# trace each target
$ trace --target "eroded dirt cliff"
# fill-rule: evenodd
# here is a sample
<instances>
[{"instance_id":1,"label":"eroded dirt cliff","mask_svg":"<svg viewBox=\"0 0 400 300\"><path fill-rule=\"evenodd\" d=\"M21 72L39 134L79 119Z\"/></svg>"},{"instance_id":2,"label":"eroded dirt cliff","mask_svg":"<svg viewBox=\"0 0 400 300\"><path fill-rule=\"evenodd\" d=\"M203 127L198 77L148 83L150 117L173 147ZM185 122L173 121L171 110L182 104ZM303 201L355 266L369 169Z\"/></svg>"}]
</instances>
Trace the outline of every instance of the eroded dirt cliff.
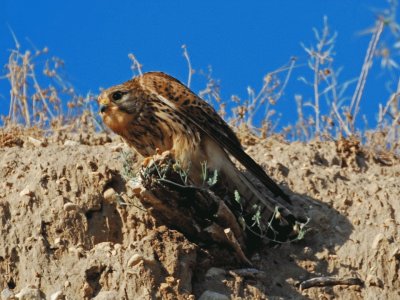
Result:
<instances>
[{"instance_id":1,"label":"eroded dirt cliff","mask_svg":"<svg viewBox=\"0 0 400 300\"><path fill-rule=\"evenodd\" d=\"M177 231L162 225L151 217L125 186L123 171L127 161L120 154L127 150L120 140L103 135L88 137L60 136L46 139L30 134L11 139L0 148L0 286L3 299L33 295L31 299L194 299L207 296L250 299L345 299L395 299L400 297L400 250L399 235L400 211L400 162L393 157L382 158L350 144L333 142L293 143L289 144L275 139L258 141L247 146L247 152L263 166L304 209L311 219L305 239L297 242L262 247L250 257L256 271L228 264ZM317 276L358 277L365 285L337 285L333 287L317 287L301 290L298 283ZM133 166L138 170L140 162L134 161ZM228 249L221 252L226 256L231 255ZM118 195L108 193L111 187Z\"/></svg>"}]
</instances>

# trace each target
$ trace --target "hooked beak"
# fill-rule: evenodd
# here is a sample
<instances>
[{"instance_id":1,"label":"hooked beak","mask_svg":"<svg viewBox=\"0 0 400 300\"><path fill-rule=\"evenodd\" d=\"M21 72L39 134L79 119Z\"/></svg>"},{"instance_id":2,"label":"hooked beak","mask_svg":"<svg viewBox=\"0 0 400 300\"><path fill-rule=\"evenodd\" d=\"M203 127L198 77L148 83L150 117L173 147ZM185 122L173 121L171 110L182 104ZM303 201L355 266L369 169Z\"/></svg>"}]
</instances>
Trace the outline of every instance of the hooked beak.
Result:
<instances>
[{"instance_id":1,"label":"hooked beak","mask_svg":"<svg viewBox=\"0 0 400 300\"><path fill-rule=\"evenodd\" d=\"M100 107L100 114L101 114L105 113L108 107L107 105L103 104L101 104Z\"/></svg>"},{"instance_id":2,"label":"hooked beak","mask_svg":"<svg viewBox=\"0 0 400 300\"><path fill-rule=\"evenodd\" d=\"M99 114L102 115L107 111L109 103L108 99L102 94L101 94L98 99L99 107Z\"/></svg>"}]
</instances>

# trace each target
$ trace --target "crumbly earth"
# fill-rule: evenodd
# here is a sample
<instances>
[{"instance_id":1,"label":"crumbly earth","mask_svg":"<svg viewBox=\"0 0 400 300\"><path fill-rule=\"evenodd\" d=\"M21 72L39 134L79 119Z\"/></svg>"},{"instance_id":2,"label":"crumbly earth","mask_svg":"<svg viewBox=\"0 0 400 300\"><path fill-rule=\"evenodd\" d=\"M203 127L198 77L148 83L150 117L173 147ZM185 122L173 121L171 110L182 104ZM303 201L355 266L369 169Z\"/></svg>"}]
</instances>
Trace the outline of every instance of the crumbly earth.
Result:
<instances>
[{"instance_id":1,"label":"crumbly earth","mask_svg":"<svg viewBox=\"0 0 400 300\"><path fill-rule=\"evenodd\" d=\"M309 229L303 240L279 245L264 245L249 257L255 269L246 269L237 265L223 265L218 257L214 257L201 245L188 240L183 234L160 224L149 215L126 187L123 172L127 162L121 155L127 149L118 137L110 137L104 134L80 136L58 134L46 139L33 133L9 135L2 132L0 136L0 280L1 299L130 299L365 299L400 299L400 247L399 234L400 212L400 162L395 157L372 154L349 141L334 142L286 143L276 138L268 140L243 139L246 149L291 196L310 218ZM300 282L316 277L355 278L362 279L363 285L340 285L300 289ZM137 158L133 164L137 169L140 165ZM110 193L111 187L118 195ZM225 255L231 255L227 248Z\"/></svg>"}]
</instances>

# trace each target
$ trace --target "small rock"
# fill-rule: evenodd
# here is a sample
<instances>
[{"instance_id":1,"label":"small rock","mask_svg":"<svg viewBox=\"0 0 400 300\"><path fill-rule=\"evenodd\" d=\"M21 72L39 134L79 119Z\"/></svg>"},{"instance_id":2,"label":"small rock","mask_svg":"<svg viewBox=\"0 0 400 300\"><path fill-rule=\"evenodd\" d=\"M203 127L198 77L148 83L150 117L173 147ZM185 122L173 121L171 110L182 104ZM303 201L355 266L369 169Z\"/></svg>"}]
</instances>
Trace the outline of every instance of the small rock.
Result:
<instances>
[{"instance_id":1,"label":"small rock","mask_svg":"<svg viewBox=\"0 0 400 300\"><path fill-rule=\"evenodd\" d=\"M127 266L132 268L133 267L134 267L142 261L144 260L144 259L143 255L136 253L128 260Z\"/></svg>"},{"instance_id":2,"label":"small rock","mask_svg":"<svg viewBox=\"0 0 400 300\"><path fill-rule=\"evenodd\" d=\"M3 300L10 300L14 299L14 293L8 288L7 288L3 290L2 291L0 295L0 299Z\"/></svg>"},{"instance_id":3,"label":"small rock","mask_svg":"<svg viewBox=\"0 0 400 300\"><path fill-rule=\"evenodd\" d=\"M25 196L32 196L33 194L33 192L29 189L31 188L27 187L25 188L21 191L19 195L22 197Z\"/></svg>"},{"instance_id":4,"label":"small rock","mask_svg":"<svg viewBox=\"0 0 400 300\"><path fill-rule=\"evenodd\" d=\"M68 202L64 204L63 209L66 211L73 211L77 210L78 206L74 203Z\"/></svg>"},{"instance_id":5,"label":"small rock","mask_svg":"<svg viewBox=\"0 0 400 300\"><path fill-rule=\"evenodd\" d=\"M71 284L68 280L64 282L64 288L67 288L71 286Z\"/></svg>"},{"instance_id":6,"label":"small rock","mask_svg":"<svg viewBox=\"0 0 400 300\"><path fill-rule=\"evenodd\" d=\"M75 146L79 145L79 143L75 141L70 140L66 140L64 143L64 146Z\"/></svg>"},{"instance_id":7,"label":"small rock","mask_svg":"<svg viewBox=\"0 0 400 300\"><path fill-rule=\"evenodd\" d=\"M211 278L223 276L227 275L225 270L220 268L212 267L206 273L205 277L207 278Z\"/></svg>"},{"instance_id":8,"label":"small rock","mask_svg":"<svg viewBox=\"0 0 400 300\"><path fill-rule=\"evenodd\" d=\"M227 296L226 295L215 292L208 290L207 290L200 296L199 300L228 300L231 299Z\"/></svg>"},{"instance_id":9,"label":"small rock","mask_svg":"<svg viewBox=\"0 0 400 300\"><path fill-rule=\"evenodd\" d=\"M104 199L108 202L114 202L115 200L116 193L114 189L112 188L108 188L103 194Z\"/></svg>"},{"instance_id":10,"label":"small rock","mask_svg":"<svg viewBox=\"0 0 400 300\"><path fill-rule=\"evenodd\" d=\"M43 142L39 140L32 137L28 137L28 142L33 145L37 147L43 146L44 144Z\"/></svg>"},{"instance_id":11,"label":"small rock","mask_svg":"<svg viewBox=\"0 0 400 300\"><path fill-rule=\"evenodd\" d=\"M65 296L61 290L59 291L58 291L54 293L50 296L50 300L65 300Z\"/></svg>"},{"instance_id":12,"label":"small rock","mask_svg":"<svg viewBox=\"0 0 400 300\"><path fill-rule=\"evenodd\" d=\"M115 291L102 291L98 293L96 297L93 298L93 300L118 300L121 298L117 295L119 294Z\"/></svg>"},{"instance_id":13,"label":"small rock","mask_svg":"<svg viewBox=\"0 0 400 300\"><path fill-rule=\"evenodd\" d=\"M24 288L18 293L14 296L19 300L42 300L45 298L42 298L42 294L39 289L33 286L29 286Z\"/></svg>"}]
</instances>

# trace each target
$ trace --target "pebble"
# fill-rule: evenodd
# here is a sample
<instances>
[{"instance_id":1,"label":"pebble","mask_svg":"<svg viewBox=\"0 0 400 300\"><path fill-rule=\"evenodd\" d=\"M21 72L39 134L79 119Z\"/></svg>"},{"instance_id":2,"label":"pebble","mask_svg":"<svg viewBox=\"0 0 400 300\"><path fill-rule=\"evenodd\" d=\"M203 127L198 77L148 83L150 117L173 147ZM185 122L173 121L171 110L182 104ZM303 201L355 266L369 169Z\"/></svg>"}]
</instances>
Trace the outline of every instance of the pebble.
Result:
<instances>
[{"instance_id":1,"label":"pebble","mask_svg":"<svg viewBox=\"0 0 400 300\"><path fill-rule=\"evenodd\" d=\"M14 293L9 288L5 288L4 291L3 289L0 295L0 299L3 300L9 300L14 299Z\"/></svg>"},{"instance_id":2,"label":"pebble","mask_svg":"<svg viewBox=\"0 0 400 300\"><path fill-rule=\"evenodd\" d=\"M113 188L108 188L103 194L104 199L109 202L113 202L115 199L116 192L115 191Z\"/></svg>"},{"instance_id":3,"label":"pebble","mask_svg":"<svg viewBox=\"0 0 400 300\"><path fill-rule=\"evenodd\" d=\"M64 204L63 209L66 211L76 211L78 207L75 203L68 202Z\"/></svg>"},{"instance_id":4,"label":"pebble","mask_svg":"<svg viewBox=\"0 0 400 300\"><path fill-rule=\"evenodd\" d=\"M32 196L33 194L33 192L29 189L31 188L27 187L25 188L21 191L19 195L22 197L25 196Z\"/></svg>"},{"instance_id":5,"label":"pebble","mask_svg":"<svg viewBox=\"0 0 400 300\"><path fill-rule=\"evenodd\" d=\"M220 268L212 267L206 272L205 277L208 278L213 278L223 276L227 275L225 270Z\"/></svg>"},{"instance_id":6,"label":"pebble","mask_svg":"<svg viewBox=\"0 0 400 300\"><path fill-rule=\"evenodd\" d=\"M200 296L199 300L228 300L231 299L227 296L226 295L215 292L213 291L207 290Z\"/></svg>"},{"instance_id":7,"label":"pebble","mask_svg":"<svg viewBox=\"0 0 400 300\"><path fill-rule=\"evenodd\" d=\"M50 296L50 300L65 300L65 296L61 290L59 291L57 291Z\"/></svg>"},{"instance_id":8,"label":"pebble","mask_svg":"<svg viewBox=\"0 0 400 300\"><path fill-rule=\"evenodd\" d=\"M144 259L143 255L136 253L128 260L127 266L130 267L134 267L142 261L144 260Z\"/></svg>"},{"instance_id":9,"label":"pebble","mask_svg":"<svg viewBox=\"0 0 400 300\"><path fill-rule=\"evenodd\" d=\"M44 144L43 142L39 140L32 137L28 137L28 142L33 145L37 147L43 146Z\"/></svg>"},{"instance_id":10,"label":"pebble","mask_svg":"<svg viewBox=\"0 0 400 300\"><path fill-rule=\"evenodd\" d=\"M29 286L24 288L18 293L14 296L19 300L41 300L45 299L41 297L41 293L39 289L33 286Z\"/></svg>"},{"instance_id":11,"label":"pebble","mask_svg":"<svg viewBox=\"0 0 400 300\"><path fill-rule=\"evenodd\" d=\"M100 291L97 295L97 296L92 299L94 300L117 300L121 299L116 291Z\"/></svg>"},{"instance_id":12,"label":"pebble","mask_svg":"<svg viewBox=\"0 0 400 300\"><path fill-rule=\"evenodd\" d=\"M79 145L79 143L75 141L70 140L66 140L64 143L64 146L75 146Z\"/></svg>"}]
</instances>

